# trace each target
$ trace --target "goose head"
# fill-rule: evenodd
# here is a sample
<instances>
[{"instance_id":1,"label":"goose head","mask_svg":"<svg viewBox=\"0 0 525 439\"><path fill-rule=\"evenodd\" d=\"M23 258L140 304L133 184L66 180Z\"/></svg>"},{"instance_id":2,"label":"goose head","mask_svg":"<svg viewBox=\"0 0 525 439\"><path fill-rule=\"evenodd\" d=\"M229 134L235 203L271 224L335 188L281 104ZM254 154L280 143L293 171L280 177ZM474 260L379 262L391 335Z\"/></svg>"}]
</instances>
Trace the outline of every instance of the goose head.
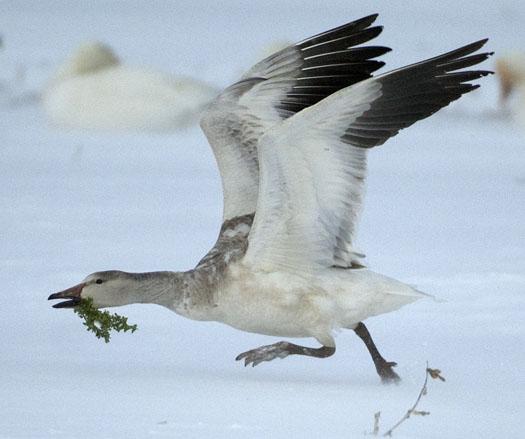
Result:
<instances>
[{"instance_id":1,"label":"goose head","mask_svg":"<svg viewBox=\"0 0 525 439\"><path fill-rule=\"evenodd\" d=\"M81 300L91 298L94 306L98 308L107 307L120 306L138 302L142 302L143 282L141 282L139 276L121 271L104 271L91 274L78 284L63 291L50 295L47 300L62 299L69 299L52 306L55 308L72 308L79 304Z\"/></svg>"},{"instance_id":2,"label":"goose head","mask_svg":"<svg viewBox=\"0 0 525 439\"><path fill-rule=\"evenodd\" d=\"M118 58L110 47L98 41L84 43L78 47L71 56L59 69L54 80L58 81L92 73L119 65L120 63Z\"/></svg>"}]
</instances>

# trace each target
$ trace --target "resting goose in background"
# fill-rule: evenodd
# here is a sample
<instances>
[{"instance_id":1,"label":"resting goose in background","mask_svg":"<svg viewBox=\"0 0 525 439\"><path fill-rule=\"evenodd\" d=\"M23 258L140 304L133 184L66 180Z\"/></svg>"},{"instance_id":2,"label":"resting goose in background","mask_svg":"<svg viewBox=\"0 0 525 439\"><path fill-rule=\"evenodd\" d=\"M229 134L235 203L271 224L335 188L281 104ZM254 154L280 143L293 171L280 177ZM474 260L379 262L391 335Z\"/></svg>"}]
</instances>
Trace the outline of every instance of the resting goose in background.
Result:
<instances>
[{"instance_id":1,"label":"resting goose in background","mask_svg":"<svg viewBox=\"0 0 525 439\"><path fill-rule=\"evenodd\" d=\"M496 61L496 73L498 77L500 86L500 104L504 107L508 105L509 98L515 91L517 95L516 102L512 105L511 109L516 115L518 120L525 125L525 53L517 51L501 57Z\"/></svg>"},{"instance_id":2,"label":"resting goose in background","mask_svg":"<svg viewBox=\"0 0 525 439\"><path fill-rule=\"evenodd\" d=\"M50 295L49 299L72 299L55 305L59 308L75 306L81 298L92 298L97 307L117 306L133 303L158 303L190 319L219 321L244 331L284 337L313 337L321 344L320 348L304 347L284 341L250 350L239 355L237 359L253 365L294 354L323 358L335 353L334 331L341 328L353 329L368 348L378 373L384 381L399 380L391 362L387 362L379 353L362 321L368 317L395 310L424 296L413 287L368 270L352 246L355 228L362 201L367 149L383 143L402 129L432 114L478 86L468 83L490 73L483 70L459 70L483 62L490 53L473 54L485 44L486 40L473 43L443 55L371 78L371 74L385 64L374 59L391 49L379 46L357 46L377 36L383 28L371 26L377 15L372 15L315 36L280 51L257 64L211 103L200 123L213 149L222 178L224 197L223 223L216 244L194 269L184 272L129 273L118 271L92 273L79 284L62 292Z\"/></svg>"},{"instance_id":3,"label":"resting goose in background","mask_svg":"<svg viewBox=\"0 0 525 439\"><path fill-rule=\"evenodd\" d=\"M200 81L187 77L177 77L154 71L130 67L121 64L111 48L99 42L92 42L81 45L67 61L59 69L46 88L43 94L43 105L48 118L54 125L66 128L76 128L108 130L169 131L185 127L197 121L203 109L220 91Z\"/></svg>"}]
</instances>

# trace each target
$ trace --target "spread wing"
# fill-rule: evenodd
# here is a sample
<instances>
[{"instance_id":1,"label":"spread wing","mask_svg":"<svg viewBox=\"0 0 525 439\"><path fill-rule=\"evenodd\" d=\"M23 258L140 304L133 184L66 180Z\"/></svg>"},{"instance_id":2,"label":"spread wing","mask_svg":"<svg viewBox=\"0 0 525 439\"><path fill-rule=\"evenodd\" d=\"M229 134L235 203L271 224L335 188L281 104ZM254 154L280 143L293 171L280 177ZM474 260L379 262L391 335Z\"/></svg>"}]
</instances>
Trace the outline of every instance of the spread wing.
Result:
<instances>
[{"instance_id":1,"label":"spread wing","mask_svg":"<svg viewBox=\"0 0 525 439\"><path fill-rule=\"evenodd\" d=\"M391 50L385 47L377 46L355 47L376 37L382 31L382 27L370 27L378 15L371 15L315 36L277 52L254 66L239 81L228 88L211 103L201 119L201 125L213 150L221 174L224 197L224 220L255 212L259 187L259 169L257 149L257 141L269 128L343 88L369 78L373 72L385 64L373 59Z\"/></svg>"},{"instance_id":2,"label":"spread wing","mask_svg":"<svg viewBox=\"0 0 525 439\"><path fill-rule=\"evenodd\" d=\"M490 53L472 54L486 44L483 40L437 57L366 80L337 92L286 120L263 136L258 145L261 174L260 191L254 223L249 235L249 245L244 261L255 269L270 271L279 270L308 273L330 266L349 267L355 259L352 249L352 240L362 200L367 148L380 145L406 127L432 114L464 94L479 87L469 82L491 73L483 70L457 71L486 60Z\"/></svg>"}]
</instances>

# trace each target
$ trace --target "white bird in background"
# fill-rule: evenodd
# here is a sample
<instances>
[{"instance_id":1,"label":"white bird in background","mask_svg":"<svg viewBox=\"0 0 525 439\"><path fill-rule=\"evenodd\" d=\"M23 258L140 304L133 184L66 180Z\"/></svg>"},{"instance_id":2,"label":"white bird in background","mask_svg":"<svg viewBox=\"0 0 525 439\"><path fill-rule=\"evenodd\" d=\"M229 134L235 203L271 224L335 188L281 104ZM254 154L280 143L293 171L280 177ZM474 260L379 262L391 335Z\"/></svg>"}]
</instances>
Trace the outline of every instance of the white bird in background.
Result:
<instances>
[{"instance_id":1,"label":"white bird in background","mask_svg":"<svg viewBox=\"0 0 525 439\"><path fill-rule=\"evenodd\" d=\"M103 130L169 131L185 127L198 121L201 111L220 92L216 88L197 80L187 77L177 77L154 71L122 65L110 47L99 42L90 42L80 46L74 53L58 70L43 93L43 105L48 118L54 125L66 128L79 128Z\"/></svg>"},{"instance_id":2,"label":"white bird in background","mask_svg":"<svg viewBox=\"0 0 525 439\"><path fill-rule=\"evenodd\" d=\"M501 57L496 61L496 73L499 79L500 89L500 102L503 107L507 106L510 98L512 94L516 94L516 100L511 104L510 109L518 121L525 126L525 53L517 51Z\"/></svg>"},{"instance_id":3,"label":"white bird in background","mask_svg":"<svg viewBox=\"0 0 525 439\"><path fill-rule=\"evenodd\" d=\"M91 298L97 307L117 306L133 303L158 303L190 319L219 321L244 331L283 337L314 337L322 346L318 348L306 347L283 341L244 352L236 358L253 365L290 355L302 355L323 358L335 353L334 332L342 328L352 329L363 340L371 355L378 374L386 382L400 379L392 368L396 364L381 357L363 321L368 317L395 310L425 295L412 287L364 268L362 256L353 250L354 233L362 201L368 149L382 144L398 132L478 87L469 82L491 73L484 70L462 70L486 60L490 53L476 53L488 40L479 41L440 56L373 77L373 73L385 64L374 59L391 50L384 46L360 46L380 34L382 27L371 27L377 16L372 15L315 36L280 51L258 63L237 82L222 92L208 108L201 121L201 125L213 149L222 178L224 197L223 223L216 244L194 269L184 272L129 273L120 271L104 271L91 274L76 286L52 295L48 299L72 299L56 304L56 308L73 307L83 298Z\"/></svg>"}]
</instances>

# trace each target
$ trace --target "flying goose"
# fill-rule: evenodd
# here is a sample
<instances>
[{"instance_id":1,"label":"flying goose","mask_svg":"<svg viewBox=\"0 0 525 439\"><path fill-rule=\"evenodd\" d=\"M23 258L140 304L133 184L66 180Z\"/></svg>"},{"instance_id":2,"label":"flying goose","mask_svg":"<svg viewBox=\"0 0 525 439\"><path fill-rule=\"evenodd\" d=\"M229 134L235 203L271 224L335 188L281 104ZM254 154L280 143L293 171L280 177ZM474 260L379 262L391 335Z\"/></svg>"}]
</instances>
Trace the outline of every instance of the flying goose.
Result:
<instances>
[{"instance_id":1,"label":"flying goose","mask_svg":"<svg viewBox=\"0 0 525 439\"><path fill-rule=\"evenodd\" d=\"M352 329L364 341L382 381L398 381L399 377L392 368L396 363L387 361L380 355L363 321L368 317L392 311L425 296L415 288L367 269L360 254L353 247L354 232L362 202L367 150L383 143L403 129L424 118L479 86L469 83L490 73L484 70L461 70L484 61L491 53L476 53L488 40L482 40L436 57L373 77L373 73L385 64L375 59L391 49L380 46L360 46L378 35L383 28L372 25L378 15L371 15L312 37L279 51L255 65L236 83L224 90L208 107L200 123L214 152L221 175L224 195L223 223L216 244L194 269L184 272L129 273L120 271L104 271L90 274L79 284L48 298L69 300L53 305L57 308L74 307L83 298L92 298L97 308L137 303L157 303L189 319L218 321L244 331L282 337L314 337L322 346L318 348L301 346L284 341L243 352L236 359L254 365L293 354L323 358L335 353L334 332L342 328Z\"/></svg>"},{"instance_id":2,"label":"flying goose","mask_svg":"<svg viewBox=\"0 0 525 439\"><path fill-rule=\"evenodd\" d=\"M122 64L109 45L96 41L81 44L58 70L47 86L43 94L43 106L47 116L53 125L65 128L108 130L169 131L185 127L198 120L203 109L219 92L214 87L192 78L181 76L174 76L148 69L132 67Z\"/></svg>"}]
</instances>

